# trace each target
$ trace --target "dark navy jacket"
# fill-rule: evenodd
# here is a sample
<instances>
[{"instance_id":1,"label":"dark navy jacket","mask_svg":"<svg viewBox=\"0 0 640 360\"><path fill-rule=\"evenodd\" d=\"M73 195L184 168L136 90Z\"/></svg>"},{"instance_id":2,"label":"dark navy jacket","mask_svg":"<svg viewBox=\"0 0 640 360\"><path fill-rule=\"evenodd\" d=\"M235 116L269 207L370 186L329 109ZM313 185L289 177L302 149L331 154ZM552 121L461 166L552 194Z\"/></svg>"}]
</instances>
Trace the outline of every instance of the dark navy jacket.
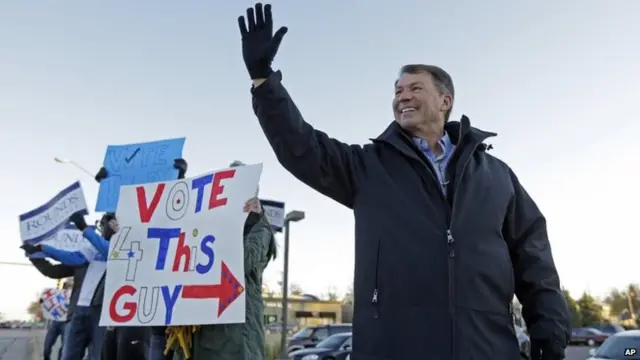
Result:
<instances>
[{"instance_id":1,"label":"dark navy jacket","mask_svg":"<svg viewBox=\"0 0 640 360\"><path fill-rule=\"evenodd\" d=\"M262 128L280 163L297 178L321 193L352 209L356 215L353 341L352 360L510 360L520 358L510 307L515 292L523 307L523 315L533 337L540 338L563 349L568 341L570 316L562 294L548 239L544 217L506 164L485 152L483 141L496 134L472 128L466 116L459 122L447 122L446 130L457 147L449 166L448 195L443 195L430 163L397 124L393 122L383 134L366 146L348 145L331 138L307 124L281 82L279 71L253 91L253 107Z\"/></svg>"}]
</instances>

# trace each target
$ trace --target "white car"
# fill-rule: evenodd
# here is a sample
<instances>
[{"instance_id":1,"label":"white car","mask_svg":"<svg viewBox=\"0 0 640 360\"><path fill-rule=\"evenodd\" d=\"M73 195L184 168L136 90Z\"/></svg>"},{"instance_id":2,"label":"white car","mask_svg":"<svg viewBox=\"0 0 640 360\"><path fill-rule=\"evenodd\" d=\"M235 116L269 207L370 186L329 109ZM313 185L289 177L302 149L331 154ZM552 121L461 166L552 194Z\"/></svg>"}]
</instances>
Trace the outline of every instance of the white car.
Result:
<instances>
[{"instance_id":1,"label":"white car","mask_svg":"<svg viewBox=\"0 0 640 360\"><path fill-rule=\"evenodd\" d=\"M640 330L628 330L630 331L619 332L611 336L599 347L590 349L589 353L591 357L587 360L640 360Z\"/></svg>"}]
</instances>

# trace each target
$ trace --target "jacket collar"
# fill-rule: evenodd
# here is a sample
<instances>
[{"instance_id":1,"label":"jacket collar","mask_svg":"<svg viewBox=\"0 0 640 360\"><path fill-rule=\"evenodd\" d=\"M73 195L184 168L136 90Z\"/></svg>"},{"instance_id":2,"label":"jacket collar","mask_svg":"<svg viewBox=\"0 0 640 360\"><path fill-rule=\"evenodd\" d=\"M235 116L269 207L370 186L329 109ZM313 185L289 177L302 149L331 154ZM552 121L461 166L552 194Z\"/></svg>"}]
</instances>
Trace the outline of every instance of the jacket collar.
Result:
<instances>
[{"instance_id":1,"label":"jacket collar","mask_svg":"<svg viewBox=\"0 0 640 360\"><path fill-rule=\"evenodd\" d=\"M484 131L471 126L469 118L465 115L463 115L460 121L450 121L445 124L445 130L450 137L452 142L457 146L460 146L462 140L469 140L473 143L480 143L490 137L497 136L497 133ZM406 136L410 139L411 135L406 132L395 120L386 129L386 130L376 138L370 140L374 141L379 140L393 143L399 139Z\"/></svg>"}]
</instances>

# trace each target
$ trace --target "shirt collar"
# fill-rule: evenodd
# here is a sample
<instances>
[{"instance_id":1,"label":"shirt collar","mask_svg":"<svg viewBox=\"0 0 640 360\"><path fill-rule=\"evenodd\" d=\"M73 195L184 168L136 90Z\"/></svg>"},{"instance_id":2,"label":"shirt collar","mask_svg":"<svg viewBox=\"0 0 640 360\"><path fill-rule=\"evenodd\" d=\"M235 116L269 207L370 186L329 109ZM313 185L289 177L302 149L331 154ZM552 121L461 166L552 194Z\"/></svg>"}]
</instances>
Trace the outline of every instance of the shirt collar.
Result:
<instances>
[{"instance_id":1,"label":"shirt collar","mask_svg":"<svg viewBox=\"0 0 640 360\"><path fill-rule=\"evenodd\" d=\"M438 140L438 144L441 150L441 157L450 153L453 148L453 144L450 137L445 130L442 138ZM415 144L425 153L432 154L432 152L426 140L418 137L413 138Z\"/></svg>"}]
</instances>

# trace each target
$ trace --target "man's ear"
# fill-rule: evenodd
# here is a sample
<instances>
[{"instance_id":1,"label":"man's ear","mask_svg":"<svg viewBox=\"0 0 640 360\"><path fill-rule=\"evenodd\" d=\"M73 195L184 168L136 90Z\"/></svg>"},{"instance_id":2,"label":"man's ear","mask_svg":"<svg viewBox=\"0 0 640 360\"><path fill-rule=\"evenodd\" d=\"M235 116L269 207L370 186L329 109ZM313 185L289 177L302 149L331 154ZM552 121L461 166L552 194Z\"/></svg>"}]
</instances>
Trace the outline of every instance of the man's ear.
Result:
<instances>
[{"instance_id":1,"label":"man's ear","mask_svg":"<svg viewBox=\"0 0 640 360\"><path fill-rule=\"evenodd\" d=\"M445 112L449 111L452 107L453 99L451 95L449 94L443 94L442 98L442 102L441 106L440 111Z\"/></svg>"}]
</instances>

